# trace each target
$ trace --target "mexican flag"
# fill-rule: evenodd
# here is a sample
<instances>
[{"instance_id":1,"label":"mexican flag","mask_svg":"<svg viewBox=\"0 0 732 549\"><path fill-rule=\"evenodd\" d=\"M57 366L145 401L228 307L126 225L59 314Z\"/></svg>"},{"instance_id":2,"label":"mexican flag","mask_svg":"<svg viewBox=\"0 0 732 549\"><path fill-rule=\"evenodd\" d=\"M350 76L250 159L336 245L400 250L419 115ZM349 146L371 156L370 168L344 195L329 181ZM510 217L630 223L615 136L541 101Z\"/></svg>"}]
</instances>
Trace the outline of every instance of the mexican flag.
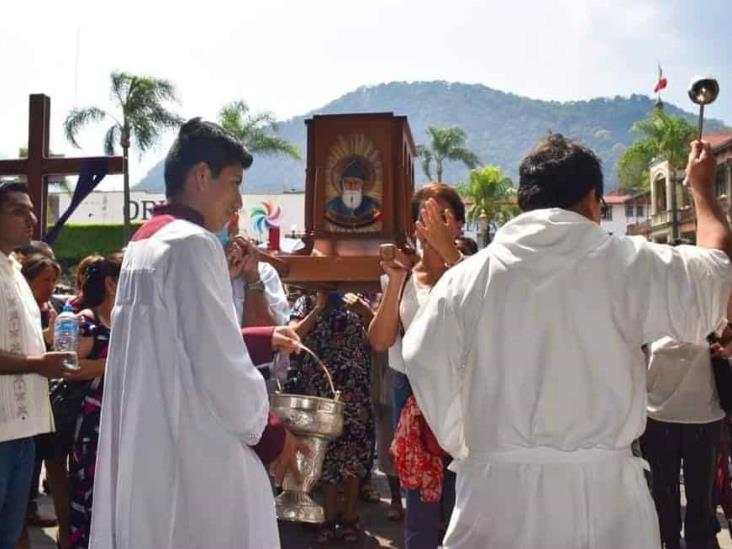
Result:
<instances>
[{"instance_id":1,"label":"mexican flag","mask_svg":"<svg viewBox=\"0 0 732 549\"><path fill-rule=\"evenodd\" d=\"M659 72L658 80L654 88L654 93L658 93L667 87L667 81L666 77L664 77L662 69L659 63L658 68L658 74Z\"/></svg>"}]
</instances>

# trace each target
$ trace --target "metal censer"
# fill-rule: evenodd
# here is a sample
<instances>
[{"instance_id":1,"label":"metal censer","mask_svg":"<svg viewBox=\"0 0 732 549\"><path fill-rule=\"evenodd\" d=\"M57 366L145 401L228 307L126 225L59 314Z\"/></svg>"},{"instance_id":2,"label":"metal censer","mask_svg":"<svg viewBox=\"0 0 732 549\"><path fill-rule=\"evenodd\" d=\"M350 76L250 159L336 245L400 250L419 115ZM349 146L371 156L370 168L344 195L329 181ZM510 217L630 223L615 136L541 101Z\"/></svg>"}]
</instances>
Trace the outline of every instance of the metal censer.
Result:
<instances>
[{"instance_id":1,"label":"metal censer","mask_svg":"<svg viewBox=\"0 0 732 549\"><path fill-rule=\"evenodd\" d=\"M303 350L313 356L326 375L333 393L333 399L311 396L288 394L278 391L271 396L271 410L278 415L285 427L306 444L310 451L310 458L297 453L298 468L302 477L302 482L298 482L289 472L285 477L282 486L283 491L275 500L277 518L282 520L311 523L321 523L325 521L324 509L311 498L309 493L320 477L328 443L341 435L343 428L343 416L344 404L339 401L340 393L336 390L331 376L326 367L312 351L301 344Z\"/></svg>"}]
</instances>

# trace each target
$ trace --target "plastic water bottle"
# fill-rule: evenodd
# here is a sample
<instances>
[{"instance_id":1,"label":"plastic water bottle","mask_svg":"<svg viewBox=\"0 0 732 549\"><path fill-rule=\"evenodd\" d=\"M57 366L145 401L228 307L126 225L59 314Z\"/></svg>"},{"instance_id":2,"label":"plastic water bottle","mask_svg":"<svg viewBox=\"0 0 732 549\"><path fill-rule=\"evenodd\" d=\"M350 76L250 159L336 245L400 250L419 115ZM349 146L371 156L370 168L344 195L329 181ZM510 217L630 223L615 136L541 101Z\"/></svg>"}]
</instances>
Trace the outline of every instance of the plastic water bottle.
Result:
<instances>
[{"instance_id":1,"label":"plastic water bottle","mask_svg":"<svg viewBox=\"0 0 732 549\"><path fill-rule=\"evenodd\" d=\"M80 328L78 320L69 303L64 306L62 313L56 319L54 331L54 350L56 351L73 353L73 357L65 360L64 365L67 369L76 370L80 369L77 354Z\"/></svg>"}]
</instances>

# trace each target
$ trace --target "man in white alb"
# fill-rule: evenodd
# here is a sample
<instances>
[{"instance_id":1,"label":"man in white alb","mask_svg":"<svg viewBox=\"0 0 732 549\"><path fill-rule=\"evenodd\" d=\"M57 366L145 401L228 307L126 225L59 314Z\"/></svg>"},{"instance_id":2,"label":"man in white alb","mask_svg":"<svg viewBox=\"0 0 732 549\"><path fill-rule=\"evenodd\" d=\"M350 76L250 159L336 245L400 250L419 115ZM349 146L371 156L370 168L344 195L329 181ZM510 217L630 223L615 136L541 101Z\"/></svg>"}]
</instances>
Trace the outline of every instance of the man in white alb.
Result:
<instances>
[{"instance_id":1,"label":"man in white alb","mask_svg":"<svg viewBox=\"0 0 732 549\"><path fill-rule=\"evenodd\" d=\"M731 278L732 235L713 191L716 163L708 145L694 142L687 169L697 216L697 246L672 247L609 234L600 228L603 180L599 159L588 148L554 133L541 141L521 162L518 202L524 213L502 227L489 247L445 273L407 332L404 344L405 367L420 407L443 448L453 456L458 477L456 506L444 543L446 548L535 549L659 549L658 519L643 474L644 462L631 456L630 445L645 430L646 372L642 345L667 335L683 341L700 342L724 321Z\"/></svg>"},{"instance_id":2,"label":"man in white alb","mask_svg":"<svg viewBox=\"0 0 732 549\"><path fill-rule=\"evenodd\" d=\"M276 549L279 543L272 492L263 462L273 461L276 477L295 466L294 455L299 443L270 414L265 382L253 365L272 358L272 346L287 352L294 350L298 337L288 328L262 328L260 339L244 342L236 319L226 259L214 233L226 225L232 213L242 207L240 182L253 159L236 138L217 125L194 118L183 125L165 161L167 205L156 207L152 218L138 230L127 249L118 285L107 364L94 492L90 548L95 549Z\"/></svg>"}]
</instances>

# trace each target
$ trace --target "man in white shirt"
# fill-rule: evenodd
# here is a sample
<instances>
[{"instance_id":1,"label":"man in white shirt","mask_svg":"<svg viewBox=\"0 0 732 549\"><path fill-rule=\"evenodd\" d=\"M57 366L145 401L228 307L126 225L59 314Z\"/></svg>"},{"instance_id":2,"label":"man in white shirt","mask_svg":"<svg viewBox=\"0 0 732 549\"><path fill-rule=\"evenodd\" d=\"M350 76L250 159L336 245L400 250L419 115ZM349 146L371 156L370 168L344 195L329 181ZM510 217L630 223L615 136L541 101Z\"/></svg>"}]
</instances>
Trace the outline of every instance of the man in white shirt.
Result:
<instances>
[{"instance_id":1,"label":"man in white shirt","mask_svg":"<svg viewBox=\"0 0 732 549\"><path fill-rule=\"evenodd\" d=\"M229 221L227 228L215 234L223 246L227 259L234 303L240 328L249 328L267 326L286 326L289 322L290 309L281 279L273 266L264 261L260 261L260 252L253 241L239 234L239 215L237 211ZM277 387L272 375L273 362L258 364L257 368L267 381L268 390L272 393ZM277 369L282 381L286 378L289 365L289 357L281 355L277 362Z\"/></svg>"},{"instance_id":2,"label":"man in white shirt","mask_svg":"<svg viewBox=\"0 0 732 549\"><path fill-rule=\"evenodd\" d=\"M716 161L708 144L694 143L687 167L697 218L697 247L656 245L640 239L609 235L601 229L603 178L599 159L588 148L554 133L541 141L521 163L518 201L524 213L503 226L487 248L449 270L436 285L407 332L404 344L406 371L420 407L441 446L453 456L457 474L456 505L444 543L445 548L536 549L659 549L660 543L657 515L644 477L642 461L631 455L630 444L644 432L646 413L646 368L641 346L665 336L700 344L725 319L731 279L732 234L714 192Z\"/></svg>"},{"instance_id":3,"label":"man in white shirt","mask_svg":"<svg viewBox=\"0 0 732 549\"><path fill-rule=\"evenodd\" d=\"M267 262L258 260L260 253L253 242L240 236L235 236L229 246L239 248L241 259L235 268L230 261L230 273L232 277L232 291L239 324L243 328L261 326L283 326L288 324L290 311L283 285L275 268Z\"/></svg>"},{"instance_id":4,"label":"man in white shirt","mask_svg":"<svg viewBox=\"0 0 732 549\"><path fill-rule=\"evenodd\" d=\"M29 244L37 221L25 183L0 183L0 549L14 549L24 523L33 470L35 452L33 436L54 430L50 407L47 378L61 378L64 372L63 361L69 357L68 353L46 353L39 308L15 258L12 253L14 249Z\"/></svg>"},{"instance_id":5,"label":"man in white shirt","mask_svg":"<svg viewBox=\"0 0 732 549\"><path fill-rule=\"evenodd\" d=\"M712 547L718 528L714 489L718 452L725 415L720 405L714 378L709 344L680 343L668 336L651 344L648 371L648 421L641 443L643 456L650 463L652 476L651 488L658 515L662 541L665 549L679 549L681 529L680 473L683 460L684 488L687 503L684 519L684 537L687 549L706 549Z\"/></svg>"}]
</instances>

